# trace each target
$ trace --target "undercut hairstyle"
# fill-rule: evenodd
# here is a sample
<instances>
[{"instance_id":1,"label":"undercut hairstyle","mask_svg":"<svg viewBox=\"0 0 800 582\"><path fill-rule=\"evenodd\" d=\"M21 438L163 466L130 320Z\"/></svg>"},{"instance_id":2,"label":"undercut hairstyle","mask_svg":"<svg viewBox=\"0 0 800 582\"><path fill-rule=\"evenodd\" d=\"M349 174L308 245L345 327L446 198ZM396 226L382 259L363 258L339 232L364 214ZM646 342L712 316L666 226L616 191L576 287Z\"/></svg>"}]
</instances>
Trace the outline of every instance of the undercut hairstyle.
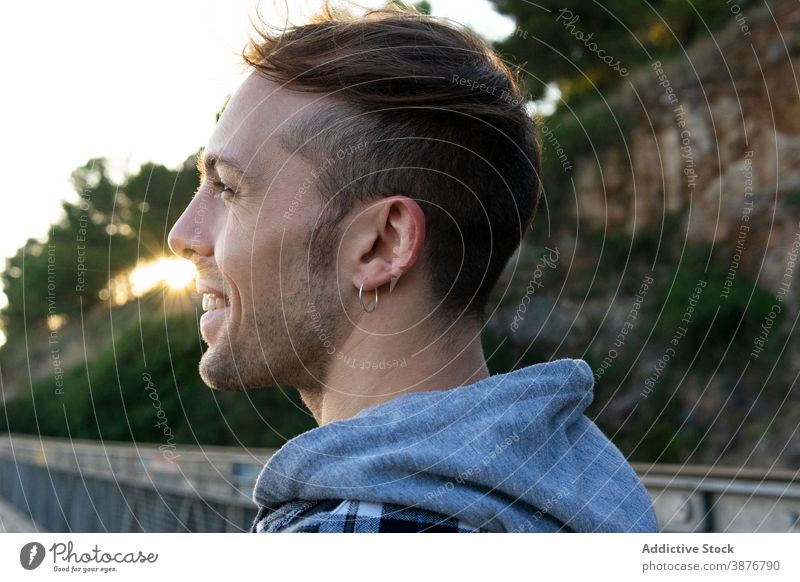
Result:
<instances>
[{"instance_id":1,"label":"undercut hairstyle","mask_svg":"<svg viewBox=\"0 0 800 582\"><path fill-rule=\"evenodd\" d=\"M381 197L403 195L418 201L425 215L426 231L422 258L428 269L427 297L438 314L447 319L463 317L485 322L489 294L535 216L540 195L540 147L537 123L528 110L519 79L475 33L449 21L402 10L376 10L357 17L335 13L327 7L309 24L275 29L261 21L241 56L263 76L291 90L320 93L332 97L333 104L314 116L297 115L278 139L291 152L298 152L315 168L311 182L324 201L324 209L310 239L312 259L320 265L332 263L343 217L360 205Z\"/></svg>"}]
</instances>

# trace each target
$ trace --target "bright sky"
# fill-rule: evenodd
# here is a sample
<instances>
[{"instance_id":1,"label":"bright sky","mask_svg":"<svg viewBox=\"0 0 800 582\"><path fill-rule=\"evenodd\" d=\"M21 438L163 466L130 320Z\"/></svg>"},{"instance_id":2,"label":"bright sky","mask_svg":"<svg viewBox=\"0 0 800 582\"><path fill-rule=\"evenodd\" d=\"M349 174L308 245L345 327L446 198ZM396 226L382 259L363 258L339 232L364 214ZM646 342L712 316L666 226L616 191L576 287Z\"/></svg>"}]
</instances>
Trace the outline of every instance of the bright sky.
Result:
<instances>
[{"instance_id":1,"label":"bright sky","mask_svg":"<svg viewBox=\"0 0 800 582\"><path fill-rule=\"evenodd\" d=\"M10 256L30 237L41 237L60 212L60 199L77 200L69 181L71 171L93 157L106 157L119 169L133 170L148 159L174 168L206 142L213 129L216 112L245 77L239 55L249 29L248 14L254 14L255 0L139 0L135 2L84 0L80 2L48 1L10 3L0 21L0 49L4 76L0 105L3 115L3 138L0 151L5 161L5 192L0 219L0 257ZM488 0L432 0L433 13L466 23L489 39L503 38L514 31L513 21L497 14ZM313 0L287 0L294 15L311 13L318 4ZM265 16L286 5L282 0L262 0L260 10ZM360 0L360 5L382 5L382 0ZM0 307L5 300L0 292Z\"/></svg>"}]
</instances>

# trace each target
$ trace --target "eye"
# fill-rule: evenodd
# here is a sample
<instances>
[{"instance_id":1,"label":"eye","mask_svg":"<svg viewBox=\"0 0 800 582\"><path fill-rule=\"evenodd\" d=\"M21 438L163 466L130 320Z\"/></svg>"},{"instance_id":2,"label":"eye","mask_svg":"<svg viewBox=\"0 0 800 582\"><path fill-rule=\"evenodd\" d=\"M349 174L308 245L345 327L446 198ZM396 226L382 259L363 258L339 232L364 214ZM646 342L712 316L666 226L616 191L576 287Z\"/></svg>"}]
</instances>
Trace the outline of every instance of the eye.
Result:
<instances>
[{"instance_id":1,"label":"eye","mask_svg":"<svg viewBox=\"0 0 800 582\"><path fill-rule=\"evenodd\" d=\"M234 199L235 193L232 189L222 182L215 182L214 184L218 191L214 195L215 197L219 196L219 197L225 204L229 203Z\"/></svg>"}]
</instances>

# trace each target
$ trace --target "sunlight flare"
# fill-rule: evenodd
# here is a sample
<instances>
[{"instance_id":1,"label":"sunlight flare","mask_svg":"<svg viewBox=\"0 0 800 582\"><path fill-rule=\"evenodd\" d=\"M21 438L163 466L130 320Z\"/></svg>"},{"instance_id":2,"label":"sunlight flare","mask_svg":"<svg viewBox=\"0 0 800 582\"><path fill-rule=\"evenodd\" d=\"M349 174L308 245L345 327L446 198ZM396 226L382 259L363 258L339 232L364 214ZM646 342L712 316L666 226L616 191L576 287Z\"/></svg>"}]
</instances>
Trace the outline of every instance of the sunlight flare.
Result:
<instances>
[{"instance_id":1,"label":"sunlight flare","mask_svg":"<svg viewBox=\"0 0 800 582\"><path fill-rule=\"evenodd\" d=\"M136 298L141 297L152 291L162 287L175 291L186 289L194 282L196 272L194 264L188 260L169 257L162 257L151 261L142 261L132 271L117 276L110 280L108 287L101 292L101 299L105 300L110 298L115 305L122 305Z\"/></svg>"}]
</instances>

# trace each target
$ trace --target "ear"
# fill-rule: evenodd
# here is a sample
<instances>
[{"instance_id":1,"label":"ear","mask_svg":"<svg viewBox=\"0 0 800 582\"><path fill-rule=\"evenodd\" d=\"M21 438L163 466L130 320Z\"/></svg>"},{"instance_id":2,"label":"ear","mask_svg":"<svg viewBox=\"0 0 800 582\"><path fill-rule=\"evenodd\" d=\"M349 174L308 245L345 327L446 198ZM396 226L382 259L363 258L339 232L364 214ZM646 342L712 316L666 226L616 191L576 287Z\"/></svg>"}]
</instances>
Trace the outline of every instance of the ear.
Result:
<instances>
[{"instance_id":1,"label":"ear","mask_svg":"<svg viewBox=\"0 0 800 582\"><path fill-rule=\"evenodd\" d=\"M364 282L364 291L370 291L389 283L391 291L400 279L414 264L422 253L425 236L425 219L423 211L417 202L405 196L393 196L381 200L374 204L357 219L359 234L356 238L354 248L356 261L352 281L357 290Z\"/></svg>"}]
</instances>

